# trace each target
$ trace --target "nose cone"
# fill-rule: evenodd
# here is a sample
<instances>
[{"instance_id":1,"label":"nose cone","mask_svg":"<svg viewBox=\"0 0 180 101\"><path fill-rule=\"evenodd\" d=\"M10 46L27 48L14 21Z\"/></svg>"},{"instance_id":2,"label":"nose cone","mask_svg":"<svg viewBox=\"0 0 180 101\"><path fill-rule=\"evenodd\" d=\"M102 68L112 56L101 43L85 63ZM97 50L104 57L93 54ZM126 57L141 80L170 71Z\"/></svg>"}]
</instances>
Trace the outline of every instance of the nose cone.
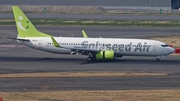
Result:
<instances>
[{"instance_id":1,"label":"nose cone","mask_svg":"<svg viewBox=\"0 0 180 101\"><path fill-rule=\"evenodd\" d=\"M171 47L169 49L169 54L171 54L175 52L175 49Z\"/></svg>"}]
</instances>

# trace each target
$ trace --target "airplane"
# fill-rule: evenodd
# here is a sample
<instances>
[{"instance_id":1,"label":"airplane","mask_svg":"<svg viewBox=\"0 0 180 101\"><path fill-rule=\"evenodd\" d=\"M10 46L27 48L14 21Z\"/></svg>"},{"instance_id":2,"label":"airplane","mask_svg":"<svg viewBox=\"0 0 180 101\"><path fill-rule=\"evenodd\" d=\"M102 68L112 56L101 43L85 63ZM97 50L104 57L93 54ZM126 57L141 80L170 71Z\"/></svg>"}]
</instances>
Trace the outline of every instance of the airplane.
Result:
<instances>
[{"instance_id":1,"label":"airplane","mask_svg":"<svg viewBox=\"0 0 180 101\"><path fill-rule=\"evenodd\" d=\"M158 41L154 40L142 39L138 39L108 38L92 38L88 37L84 30L82 30L82 33L84 37L57 37L38 31L31 22L21 10L18 6L13 6L12 8L15 20L18 33L18 35L16 38L8 37L7 38L13 39L18 41L18 43L25 45L29 47L44 51L61 54L69 54L84 55L88 55L87 60L90 61L109 60L113 60L117 58L120 58L124 56L145 56L156 57L156 61L159 62L161 57L164 57L172 53L176 50L163 42Z\"/></svg>"}]
</instances>

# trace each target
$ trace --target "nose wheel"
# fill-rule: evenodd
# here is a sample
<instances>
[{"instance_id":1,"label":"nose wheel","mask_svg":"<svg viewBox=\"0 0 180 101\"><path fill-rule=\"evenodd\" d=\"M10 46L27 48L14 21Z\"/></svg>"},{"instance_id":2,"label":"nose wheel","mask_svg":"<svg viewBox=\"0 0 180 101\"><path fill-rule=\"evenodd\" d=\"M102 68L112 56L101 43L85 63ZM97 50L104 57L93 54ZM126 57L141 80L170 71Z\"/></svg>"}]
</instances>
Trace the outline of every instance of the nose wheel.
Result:
<instances>
[{"instance_id":1,"label":"nose wheel","mask_svg":"<svg viewBox=\"0 0 180 101\"><path fill-rule=\"evenodd\" d=\"M160 58L165 58L167 56L157 56L156 61L156 62L160 62Z\"/></svg>"},{"instance_id":2,"label":"nose wheel","mask_svg":"<svg viewBox=\"0 0 180 101\"><path fill-rule=\"evenodd\" d=\"M156 58L156 62L160 62L160 58Z\"/></svg>"}]
</instances>

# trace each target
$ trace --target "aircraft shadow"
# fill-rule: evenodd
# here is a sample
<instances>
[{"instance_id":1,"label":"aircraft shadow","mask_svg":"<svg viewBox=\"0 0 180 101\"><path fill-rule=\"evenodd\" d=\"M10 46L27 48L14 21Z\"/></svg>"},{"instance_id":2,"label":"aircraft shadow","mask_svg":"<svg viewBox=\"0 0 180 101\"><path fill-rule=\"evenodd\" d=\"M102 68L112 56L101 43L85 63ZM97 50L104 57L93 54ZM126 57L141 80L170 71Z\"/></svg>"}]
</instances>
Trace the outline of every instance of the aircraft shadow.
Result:
<instances>
[{"instance_id":1,"label":"aircraft shadow","mask_svg":"<svg viewBox=\"0 0 180 101\"><path fill-rule=\"evenodd\" d=\"M159 64L180 64L180 60L174 60L176 59L170 60L172 59L166 60L162 60L159 62L157 62L153 59L142 59L144 58L138 59L122 59L124 58L120 59L110 60L96 61L88 62L86 59L82 58L55 58L39 57L0 57L0 62L41 62L39 63L44 62L51 62L66 63L74 63L82 65L89 64L96 64L105 63L103 64L110 63L114 63L125 64L123 63L127 64L131 63L132 64L152 64L150 63L156 64L154 63Z\"/></svg>"}]
</instances>

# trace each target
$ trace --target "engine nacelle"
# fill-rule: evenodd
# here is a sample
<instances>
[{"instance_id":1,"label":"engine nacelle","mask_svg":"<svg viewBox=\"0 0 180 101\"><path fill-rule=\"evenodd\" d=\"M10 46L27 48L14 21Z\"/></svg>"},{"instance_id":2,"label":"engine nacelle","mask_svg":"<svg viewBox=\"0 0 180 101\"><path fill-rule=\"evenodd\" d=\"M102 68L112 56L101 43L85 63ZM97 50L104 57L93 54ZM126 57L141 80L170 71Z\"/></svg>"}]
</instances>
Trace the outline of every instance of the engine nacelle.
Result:
<instances>
[{"instance_id":1,"label":"engine nacelle","mask_svg":"<svg viewBox=\"0 0 180 101\"><path fill-rule=\"evenodd\" d=\"M111 60L115 58L115 52L113 51L101 51L97 53L96 54L96 60L100 60L105 59Z\"/></svg>"}]
</instances>

